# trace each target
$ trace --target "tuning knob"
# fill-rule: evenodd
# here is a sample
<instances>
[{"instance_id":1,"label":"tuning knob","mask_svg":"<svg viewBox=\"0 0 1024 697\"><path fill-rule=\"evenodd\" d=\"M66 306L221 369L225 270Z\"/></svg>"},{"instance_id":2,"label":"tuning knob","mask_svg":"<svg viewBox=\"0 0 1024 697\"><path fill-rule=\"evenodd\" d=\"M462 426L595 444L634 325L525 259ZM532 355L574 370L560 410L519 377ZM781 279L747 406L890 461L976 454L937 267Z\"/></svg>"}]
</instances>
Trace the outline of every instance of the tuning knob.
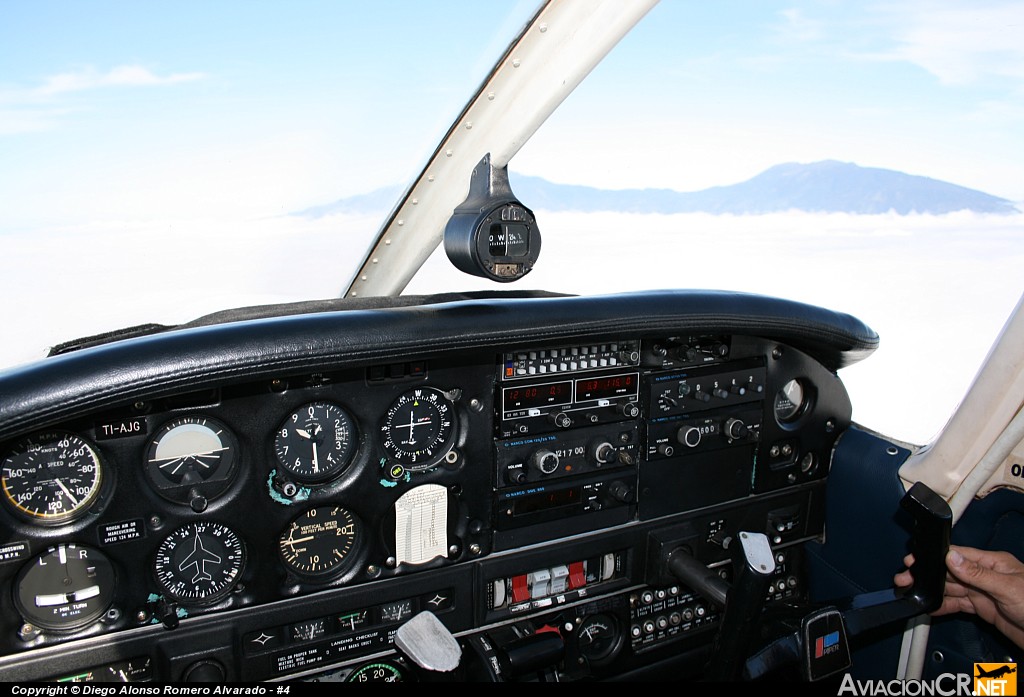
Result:
<instances>
[{"instance_id":1,"label":"tuning knob","mask_svg":"<svg viewBox=\"0 0 1024 697\"><path fill-rule=\"evenodd\" d=\"M685 427L678 430L677 435L677 440L688 447L693 448L700 444L702 435L700 430L695 427Z\"/></svg>"},{"instance_id":2,"label":"tuning knob","mask_svg":"<svg viewBox=\"0 0 1024 697\"><path fill-rule=\"evenodd\" d=\"M748 436L750 430L743 421L737 418L730 418L726 420L723 429L724 433L728 438L736 440L742 439Z\"/></svg>"},{"instance_id":3,"label":"tuning knob","mask_svg":"<svg viewBox=\"0 0 1024 697\"><path fill-rule=\"evenodd\" d=\"M545 449L541 449L532 454L529 461L530 466L545 475L549 475L553 473L558 469L559 463L559 457L552 451Z\"/></svg>"},{"instance_id":4,"label":"tuning knob","mask_svg":"<svg viewBox=\"0 0 1024 697\"><path fill-rule=\"evenodd\" d=\"M599 466L614 462L617 458L617 451L613 445L606 441L595 444L591 449L591 455L596 465Z\"/></svg>"},{"instance_id":5,"label":"tuning knob","mask_svg":"<svg viewBox=\"0 0 1024 697\"><path fill-rule=\"evenodd\" d=\"M563 412L556 412L549 415L549 419L557 428L569 428L572 424L572 420L570 416Z\"/></svg>"},{"instance_id":6,"label":"tuning knob","mask_svg":"<svg viewBox=\"0 0 1024 697\"><path fill-rule=\"evenodd\" d=\"M616 480L610 483L605 492L608 499L616 502L629 504L634 502L636 497L635 489L623 481Z\"/></svg>"},{"instance_id":7,"label":"tuning knob","mask_svg":"<svg viewBox=\"0 0 1024 697\"><path fill-rule=\"evenodd\" d=\"M617 409L618 413L623 416L630 419L638 417L640 412L639 407L635 402L627 402L618 406Z\"/></svg>"}]
</instances>

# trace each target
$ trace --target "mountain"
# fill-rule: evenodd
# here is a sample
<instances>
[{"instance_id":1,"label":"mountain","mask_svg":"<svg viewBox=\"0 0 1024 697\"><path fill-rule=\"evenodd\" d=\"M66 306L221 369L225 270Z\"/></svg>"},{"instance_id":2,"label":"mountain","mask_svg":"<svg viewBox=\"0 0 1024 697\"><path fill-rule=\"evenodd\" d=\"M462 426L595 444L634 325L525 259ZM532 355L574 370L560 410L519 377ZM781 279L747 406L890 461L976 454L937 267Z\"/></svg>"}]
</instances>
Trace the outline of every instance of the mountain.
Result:
<instances>
[{"instance_id":1,"label":"mountain","mask_svg":"<svg viewBox=\"0 0 1024 697\"><path fill-rule=\"evenodd\" d=\"M640 189L608 190L576 185L556 184L541 178L510 172L510 182L517 197L531 209L551 211L606 211L660 213L758 214L793 210L850 214L911 213L943 214L963 210L984 213L1011 214L1020 212L1012 202L975 190L930 178L835 161L823 161L809 164L788 163L775 166L744 182L692 192L681 192L669 189ZM383 211L389 210L400 191L396 186L303 211L299 214L316 217L337 212L367 213L372 205Z\"/></svg>"}]
</instances>

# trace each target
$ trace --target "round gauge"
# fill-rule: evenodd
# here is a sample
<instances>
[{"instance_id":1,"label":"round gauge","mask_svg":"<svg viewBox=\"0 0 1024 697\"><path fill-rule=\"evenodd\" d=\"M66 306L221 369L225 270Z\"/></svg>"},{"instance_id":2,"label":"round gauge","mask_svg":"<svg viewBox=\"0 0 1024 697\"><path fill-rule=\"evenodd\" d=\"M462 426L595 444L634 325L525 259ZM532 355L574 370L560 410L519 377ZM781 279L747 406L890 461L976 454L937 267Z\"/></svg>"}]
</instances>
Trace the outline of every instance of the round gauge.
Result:
<instances>
[{"instance_id":1,"label":"round gauge","mask_svg":"<svg viewBox=\"0 0 1024 697\"><path fill-rule=\"evenodd\" d=\"M309 484L323 483L339 475L350 463L356 449L357 439L355 424L351 416L338 405L326 402L313 402L296 409L282 423L275 436L275 452L281 467L297 481Z\"/></svg>"},{"instance_id":2,"label":"round gauge","mask_svg":"<svg viewBox=\"0 0 1024 697\"><path fill-rule=\"evenodd\" d=\"M792 379L783 386L776 394L774 402L774 409L776 418L779 423L788 423L793 421L801 414L806 403L807 395L803 385L799 379Z\"/></svg>"},{"instance_id":3,"label":"round gauge","mask_svg":"<svg viewBox=\"0 0 1024 697\"><path fill-rule=\"evenodd\" d=\"M287 568L299 575L323 578L339 574L346 568L361 540L361 529L358 519L347 509L331 506L321 506L309 510L294 520L279 538L279 550L282 559Z\"/></svg>"},{"instance_id":4,"label":"round gauge","mask_svg":"<svg viewBox=\"0 0 1024 697\"><path fill-rule=\"evenodd\" d=\"M364 683L365 682L401 682L406 680L405 671L398 665L394 663L385 661L377 661L371 663L365 664L357 668L346 678L346 682Z\"/></svg>"},{"instance_id":5,"label":"round gauge","mask_svg":"<svg viewBox=\"0 0 1024 697\"><path fill-rule=\"evenodd\" d=\"M0 481L2 485L4 502L18 517L44 524L60 524L74 519L85 513L98 497L102 482L102 466L97 451L79 436L65 432L50 432L27 438L17 444L6 456L0 465Z\"/></svg>"},{"instance_id":6,"label":"round gauge","mask_svg":"<svg viewBox=\"0 0 1024 697\"><path fill-rule=\"evenodd\" d=\"M223 492L230 483L235 468L237 441L229 429L221 423L208 417L195 415L175 419L163 425L151 441L147 451L145 467L146 474L158 493L172 501L186 503L198 496L211 498Z\"/></svg>"},{"instance_id":7,"label":"round gauge","mask_svg":"<svg viewBox=\"0 0 1024 697\"><path fill-rule=\"evenodd\" d=\"M227 595L237 584L245 565L245 549L239 537L231 530L222 524L204 521L198 521L181 526L161 542L156 554L154 569L157 581L167 596L182 603L203 604L214 603Z\"/></svg>"},{"instance_id":8,"label":"round gauge","mask_svg":"<svg viewBox=\"0 0 1024 697\"><path fill-rule=\"evenodd\" d=\"M622 642L622 636L619 630L618 620L613 616L604 613L587 617L580 626L578 632L579 652L593 664L599 664L612 658L618 650Z\"/></svg>"},{"instance_id":9,"label":"round gauge","mask_svg":"<svg viewBox=\"0 0 1024 697\"><path fill-rule=\"evenodd\" d=\"M384 450L392 460L412 470L426 469L434 465L447 453L454 438L454 405L442 391L434 388L417 388L401 395L387 411L382 428Z\"/></svg>"},{"instance_id":10,"label":"round gauge","mask_svg":"<svg viewBox=\"0 0 1024 697\"><path fill-rule=\"evenodd\" d=\"M25 621L40 628L55 631L69 631L89 624L99 619L112 604L116 579L113 565L100 551L83 545L73 544L61 544L50 548L23 568L17 576L14 598L15 604Z\"/></svg>"}]
</instances>

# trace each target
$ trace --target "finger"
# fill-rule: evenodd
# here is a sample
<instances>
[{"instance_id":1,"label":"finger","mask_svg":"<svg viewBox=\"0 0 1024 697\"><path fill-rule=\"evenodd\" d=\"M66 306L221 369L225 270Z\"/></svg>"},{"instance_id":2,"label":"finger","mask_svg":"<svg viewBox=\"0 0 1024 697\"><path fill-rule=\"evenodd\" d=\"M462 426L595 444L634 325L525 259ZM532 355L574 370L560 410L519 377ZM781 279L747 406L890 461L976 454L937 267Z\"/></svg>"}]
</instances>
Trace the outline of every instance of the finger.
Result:
<instances>
[{"instance_id":1,"label":"finger","mask_svg":"<svg viewBox=\"0 0 1024 697\"><path fill-rule=\"evenodd\" d=\"M1005 588L1006 576L979 562L975 559L970 558L958 549L953 548L947 555L947 566L950 573L963 585L980 589L995 598L999 598L1003 596Z\"/></svg>"}]
</instances>

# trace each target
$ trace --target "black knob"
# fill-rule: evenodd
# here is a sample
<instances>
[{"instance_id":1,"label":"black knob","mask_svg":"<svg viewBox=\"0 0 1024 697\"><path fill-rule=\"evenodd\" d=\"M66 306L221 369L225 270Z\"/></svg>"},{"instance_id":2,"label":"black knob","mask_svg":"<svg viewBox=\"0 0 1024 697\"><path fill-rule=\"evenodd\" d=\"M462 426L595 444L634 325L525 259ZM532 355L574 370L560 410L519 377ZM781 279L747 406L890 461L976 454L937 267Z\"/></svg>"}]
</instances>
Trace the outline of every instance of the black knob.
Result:
<instances>
[{"instance_id":1,"label":"black knob","mask_svg":"<svg viewBox=\"0 0 1024 697\"><path fill-rule=\"evenodd\" d=\"M725 423L723 428L725 435L729 438L736 440L746 438L750 431L749 428L745 425L743 421L737 418L729 418Z\"/></svg>"},{"instance_id":2,"label":"black knob","mask_svg":"<svg viewBox=\"0 0 1024 697\"><path fill-rule=\"evenodd\" d=\"M219 662L211 660L204 660L193 664L188 667L183 674L184 681L189 682L225 682L226 675L223 667Z\"/></svg>"},{"instance_id":3,"label":"black knob","mask_svg":"<svg viewBox=\"0 0 1024 697\"><path fill-rule=\"evenodd\" d=\"M614 446L605 441L595 444L592 449L592 456L595 462L598 466L611 463L615 461L617 452Z\"/></svg>"},{"instance_id":4,"label":"black knob","mask_svg":"<svg viewBox=\"0 0 1024 697\"><path fill-rule=\"evenodd\" d=\"M514 469L510 469L506 471L506 479L509 484L521 484L526 482L528 478L525 468L521 467Z\"/></svg>"},{"instance_id":5,"label":"black knob","mask_svg":"<svg viewBox=\"0 0 1024 697\"><path fill-rule=\"evenodd\" d=\"M608 485L606 492L609 499L622 503L632 503L635 499L635 489L623 481L615 481Z\"/></svg>"},{"instance_id":6,"label":"black knob","mask_svg":"<svg viewBox=\"0 0 1024 697\"><path fill-rule=\"evenodd\" d=\"M701 442L701 433L699 429L695 427L685 427L678 430L677 435L677 440L681 443L691 448L695 447Z\"/></svg>"},{"instance_id":7,"label":"black knob","mask_svg":"<svg viewBox=\"0 0 1024 697\"><path fill-rule=\"evenodd\" d=\"M567 428L572 425L572 421L571 417L563 412L556 412L549 415L549 418L554 425L559 428Z\"/></svg>"},{"instance_id":8,"label":"black knob","mask_svg":"<svg viewBox=\"0 0 1024 697\"><path fill-rule=\"evenodd\" d=\"M693 398L698 401L703 402L707 402L711 401L712 397L710 393L702 390L698 390L693 393Z\"/></svg>"},{"instance_id":9,"label":"black knob","mask_svg":"<svg viewBox=\"0 0 1024 697\"><path fill-rule=\"evenodd\" d=\"M637 404L633 402L627 402L618 406L617 410L620 415L631 419L639 416L639 408Z\"/></svg>"},{"instance_id":10,"label":"black knob","mask_svg":"<svg viewBox=\"0 0 1024 697\"><path fill-rule=\"evenodd\" d=\"M692 361L696 359L697 355L697 350L693 347L686 345L682 345L676 351L678 358L685 361Z\"/></svg>"},{"instance_id":11,"label":"black knob","mask_svg":"<svg viewBox=\"0 0 1024 697\"><path fill-rule=\"evenodd\" d=\"M657 452L665 457L669 457L673 455L674 449L672 445L668 443L663 443L657 446Z\"/></svg>"},{"instance_id":12,"label":"black knob","mask_svg":"<svg viewBox=\"0 0 1024 697\"><path fill-rule=\"evenodd\" d=\"M546 476L551 474L557 470L559 465L559 457L553 452L546 449L542 449L533 453L530 458L530 465Z\"/></svg>"}]
</instances>

